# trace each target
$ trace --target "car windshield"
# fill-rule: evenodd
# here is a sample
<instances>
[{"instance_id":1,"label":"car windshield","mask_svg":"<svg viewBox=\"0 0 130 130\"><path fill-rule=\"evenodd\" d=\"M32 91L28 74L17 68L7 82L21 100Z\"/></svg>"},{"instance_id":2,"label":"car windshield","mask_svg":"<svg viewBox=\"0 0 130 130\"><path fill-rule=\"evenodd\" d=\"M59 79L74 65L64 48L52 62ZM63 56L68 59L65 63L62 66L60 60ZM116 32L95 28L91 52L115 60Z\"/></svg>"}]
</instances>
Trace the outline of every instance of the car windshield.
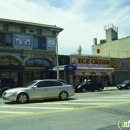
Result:
<instances>
[{"instance_id":1,"label":"car windshield","mask_svg":"<svg viewBox=\"0 0 130 130\"><path fill-rule=\"evenodd\" d=\"M24 88L29 88L34 85L37 81L34 81L30 82L26 84L23 85Z\"/></svg>"},{"instance_id":2,"label":"car windshield","mask_svg":"<svg viewBox=\"0 0 130 130\"><path fill-rule=\"evenodd\" d=\"M130 81L130 80L126 80L122 83L129 83Z\"/></svg>"},{"instance_id":3,"label":"car windshield","mask_svg":"<svg viewBox=\"0 0 130 130\"><path fill-rule=\"evenodd\" d=\"M80 85L83 85L87 83L89 81L85 81Z\"/></svg>"}]
</instances>

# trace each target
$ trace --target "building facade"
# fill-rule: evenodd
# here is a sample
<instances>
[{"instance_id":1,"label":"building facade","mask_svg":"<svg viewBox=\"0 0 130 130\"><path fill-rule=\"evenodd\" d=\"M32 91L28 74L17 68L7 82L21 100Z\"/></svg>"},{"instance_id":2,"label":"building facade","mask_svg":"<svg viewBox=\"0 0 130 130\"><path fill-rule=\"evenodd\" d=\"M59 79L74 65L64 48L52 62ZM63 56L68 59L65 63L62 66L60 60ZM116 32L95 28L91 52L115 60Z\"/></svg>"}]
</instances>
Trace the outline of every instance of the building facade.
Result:
<instances>
[{"instance_id":1,"label":"building facade","mask_svg":"<svg viewBox=\"0 0 130 130\"><path fill-rule=\"evenodd\" d=\"M100 43L97 44L97 40L95 37L93 40L92 51L92 55L99 56L105 56L110 57L111 60L110 67L114 68L114 83L115 85L122 82L127 79L130 79L130 47L130 36L124 38L118 39L118 28L111 24L104 27L106 34L106 39L100 40Z\"/></svg>"},{"instance_id":2,"label":"building facade","mask_svg":"<svg viewBox=\"0 0 130 130\"><path fill-rule=\"evenodd\" d=\"M80 55L70 55L70 64L74 65L78 68L72 73L71 74L70 78L73 83L74 86L77 86L84 82L86 80L94 80L101 81L103 82L105 86L110 85L114 84L113 83L113 77L114 69L112 68L110 68L110 58L108 57L91 56Z\"/></svg>"},{"instance_id":3,"label":"building facade","mask_svg":"<svg viewBox=\"0 0 130 130\"><path fill-rule=\"evenodd\" d=\"M129 79L130 79L130 58L111 58L111 67L115 68L114 69L114 81L115 85L121 83L126 80Z\"/></svg>"},{"instance_id":4,"label":"building facade","mask_svg":"<svg viewBox=\"0 0 130 130\"><path fill-rule=\"evenodd\" d=\"M115 58L126 58L130 57L130 45L129 40L130 42L130 36L118 39L118 28L111 24L112 25L108 25L104 27L106 34L106 39L104 39L100 40L100 43L97 43L97 38L94 38L93 40L92 51L92 55L105 56L107 56Z\"/></svg>"},{"instance_id":5,"label":"building facade","mask_svg":"<svg viewBox=\"0 0 130 130\"><path fill-rule=\"evenodd\" d=\"M57 55L57 42L58 34L64 29L59 27L55 25L48 25L36 23L21 21L5 19L0 19L0 71L0 78L5 77L11 77L18 83L18 87L26 83L35 79L53 78L53 72L46 71L48 67L52 67L56 65Z\"/></svg>"}]
</instances>

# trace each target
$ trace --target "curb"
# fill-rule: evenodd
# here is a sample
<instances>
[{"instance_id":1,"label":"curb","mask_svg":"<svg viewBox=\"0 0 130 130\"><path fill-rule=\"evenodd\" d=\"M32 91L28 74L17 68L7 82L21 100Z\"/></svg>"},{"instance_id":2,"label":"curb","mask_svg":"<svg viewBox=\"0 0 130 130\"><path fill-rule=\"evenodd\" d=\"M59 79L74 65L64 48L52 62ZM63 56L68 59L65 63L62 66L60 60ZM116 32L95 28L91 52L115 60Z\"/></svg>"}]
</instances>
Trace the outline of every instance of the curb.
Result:
<instances>
[{"instance_id":1,"label":"curb","mask_svg":"<svg viewBox=\"0 0 130 130\"><path fill-rule=\"evenodd\" d=\"M104 87L104 90L109 91L118 90L117 87L113 86L111 87L107 86L109 87Z\"/></svg>"}]
</instances>

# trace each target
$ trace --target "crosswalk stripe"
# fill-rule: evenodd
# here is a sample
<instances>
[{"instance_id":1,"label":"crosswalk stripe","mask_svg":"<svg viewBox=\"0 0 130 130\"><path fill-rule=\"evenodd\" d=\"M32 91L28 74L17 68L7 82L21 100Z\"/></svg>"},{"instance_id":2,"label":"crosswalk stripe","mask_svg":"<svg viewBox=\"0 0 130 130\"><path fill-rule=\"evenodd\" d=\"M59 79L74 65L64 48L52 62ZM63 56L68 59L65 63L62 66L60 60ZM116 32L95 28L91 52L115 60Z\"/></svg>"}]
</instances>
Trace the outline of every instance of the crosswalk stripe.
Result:
<instances>
[{"instance_id":1,"label":"crosswalk stripe","mask_svg":"<svg viewBox=\"0 0 130 130\"><path fill-rule=\"evenodd\" d=\"M17 108L21 109L19 108L24 109L73 109L71 108L67 108L53 107L29 107L23 106L25 107L21 106L0 106L2 108Z\"/></svg>"},{"instance_id":2,"label":"crosswalk stripe","mask_svg":"<svg viewBox=\"0 0 130 130\"><path fill-rule=\"evenodd\" d=\"M22 112L10 111L0 111L0 113L2 113L7 114L5 113L10 114L23 114L32 113L34 112Z\"/></svg>"},{"instance_id":3,"label":"crosswalk stripe","mask_svg":"<svg viewBox=\"0 0 130 130\"><path fill-rule=\"evenodd\" d=\"M90 99L92 100L88 99L90 100L78 100L76 101L74 100L70 102L84 101L90 102L95 101L103 101L107 102L110 101L111 103L111 101L115 102L118 101L116 102L123 101L129 101L130 99L117 99L119 100L115 99L109 99L111 100L102 99Z\"/></svg>"}]
</instances>

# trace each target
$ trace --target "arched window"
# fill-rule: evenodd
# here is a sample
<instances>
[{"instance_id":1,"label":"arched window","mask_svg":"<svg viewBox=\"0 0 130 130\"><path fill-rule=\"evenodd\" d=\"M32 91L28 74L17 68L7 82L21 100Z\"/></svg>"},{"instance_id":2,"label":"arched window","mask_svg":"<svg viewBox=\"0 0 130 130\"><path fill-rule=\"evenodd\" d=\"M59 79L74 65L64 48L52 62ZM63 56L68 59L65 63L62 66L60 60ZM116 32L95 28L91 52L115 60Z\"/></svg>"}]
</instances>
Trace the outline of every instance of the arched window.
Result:
<instances>
[{"instance_id":1,"label":"arched window","mask_svg":"<svg viewBox=\"0 0 130 130\"><path fill-rule=\"evenodd\" d=\"M13 57L7 56L5 57L0 57L0 62L1 60L0 65L13 65L17 66L20 65L20 61L19 61Z\"/></svg>"},{"instance_id":2,"label":"arched window","mask_svg":"<svg viewBox=\"0 0 130 130\"><path fill-rule=\"evenodd\" d=\"M52 66L50 61L45 59L30 59L30 60L26 62L26 66L31 66L44 67L42 66L47 67Z\"/></svg>"}]
</instances>

